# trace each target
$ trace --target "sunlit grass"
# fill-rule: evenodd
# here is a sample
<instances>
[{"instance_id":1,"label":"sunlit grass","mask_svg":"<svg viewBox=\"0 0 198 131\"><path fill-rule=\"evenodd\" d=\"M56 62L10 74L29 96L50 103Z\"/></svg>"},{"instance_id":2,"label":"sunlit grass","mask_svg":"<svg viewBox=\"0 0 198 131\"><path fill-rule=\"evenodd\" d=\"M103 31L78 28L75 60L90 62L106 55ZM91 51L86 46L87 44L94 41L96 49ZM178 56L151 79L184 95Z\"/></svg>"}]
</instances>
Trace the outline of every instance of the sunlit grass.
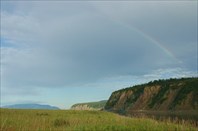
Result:
<instances>
[{"instance_id":1,"label":"sunlit grass","mask_svg":"<svg viewBox=\"0 0 198 131\"><path fill-rule=\"evenodd\" d=\"M174 124L170 122L162 122L147 118L131 118L118 115L113 113L101 111L86 111L64 110L29 110L5 109L1 109L1 123L0 127L1 131L24 131L31 130L40 131L47 130L51 131L58 130L110 130L120 130L124 131L129 130L135 131L136 130L171 130L169 131L176 130L181 131L194 130L198 130L197 128L187 125Z\"/></svg>"}]
</instances>

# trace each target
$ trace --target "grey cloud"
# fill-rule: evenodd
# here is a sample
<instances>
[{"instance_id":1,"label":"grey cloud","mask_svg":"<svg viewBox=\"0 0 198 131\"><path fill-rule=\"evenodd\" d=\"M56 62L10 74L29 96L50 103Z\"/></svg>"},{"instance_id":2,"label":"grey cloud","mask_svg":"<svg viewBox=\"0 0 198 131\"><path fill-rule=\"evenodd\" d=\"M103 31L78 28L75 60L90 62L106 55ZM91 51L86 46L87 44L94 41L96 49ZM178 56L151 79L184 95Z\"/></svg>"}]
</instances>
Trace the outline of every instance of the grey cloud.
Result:
<instances>
[{"instance_id":1,"label":"grey cloud","mask_svg":"<svg viewBox=\"0 0 198 131\"><path fill-rule=\"evenodd\" d=\"M176 58L183 62L184 65L181 64L180 67L190 68L196 71L197 67L197 63L196 65L197 57L197 9L196 2L192 1L168 2L169 1L163 2L138 2L132 1L134 2L120 2L112 4L113 3L104 4L100 4L96 5L99 11L111 19L117 22L122 24L126 24L130 27L139 29L147 35L155 39L174 54Z\"/></svg>"},{"instance_id":2,"label":"grey cloud","mask_svg":"<svg viewBox=\"0 0 198 131\"><path fill-rule=\"evenodd\" d=\"M197 27L197 10L196 3L195 1L175 2L167 2L169 1L163 2L138 2L135 1L131 2L122 2L103 4L95 4L99 11L100 11L105 15L116 21L119 21L141 29L155 38L159 38L161 40L170 42L173 41L194 41L196 40L197 32L195 27Z\"/></svg>"},{"instance_id":3,"label":"grey cloud","mask_svg":"<svg viewBox=\"0 0 198 131\"><path fill-rule=\"evenodd\" d=\"M134 30L129 29L112 19L107 17L112 14L114 18L117 13L120 13L116 19L125 19L124 23L130 22L131 15L135 15L132 17L135 21L137 15L139 18L135 22L139 21L140 25L145 25L149 22L154 24L156 24L155 20L145 19L144 17L147 13L139 16L130 9L136 6L129 4L127 10L124 10L124 6L115 5L120 8L109 8L103 3L105 9L103 13L98 10L97 3L88 2L84 2L80 4L76 4L71 2L61 3L37 3L34 5L27 5L31 3L20 3L17 7L18 12L25 12L13 14L5 12L4 10L2 20L2 36L15 42L18 47L2 48L4 65L2 66L3 76L3 86L7 87L18 88L25 87L23 88L38 87L67 87L73 85L80 85L92 82L105 77L119 75L142 75L156 69L170 67L178 67L180 65L167 55L150 41L139 34ZM158 15L151 15L149 17L157 19L162 18ZM103 14L109 11L112 11L109 15L105 16ZM148 24L144 29L151 31ZM146 12L148 8L144 5L146 9L142 10ZM155 33L160 31L154 30ZM124 18L120 16L124 14Z\"/></svg>"}]
</instances>

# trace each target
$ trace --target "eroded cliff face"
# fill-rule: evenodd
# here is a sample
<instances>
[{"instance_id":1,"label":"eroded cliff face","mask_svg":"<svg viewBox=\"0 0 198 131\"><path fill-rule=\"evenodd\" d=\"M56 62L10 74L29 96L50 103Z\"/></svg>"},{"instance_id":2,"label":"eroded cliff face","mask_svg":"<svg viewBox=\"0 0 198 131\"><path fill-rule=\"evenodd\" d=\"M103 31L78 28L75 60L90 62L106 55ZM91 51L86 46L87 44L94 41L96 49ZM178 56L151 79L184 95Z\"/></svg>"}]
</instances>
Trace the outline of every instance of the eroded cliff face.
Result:
<instances>
[{"instance_id":1,"label":"eroded cliff face","mask_svg":"<svg viewBox=\"0 0 198 131\"><path fill-rule=\"evenodd\" d=\"M141 85L136 86L120 90L113 92L106 104L105 107L106 110L112 111L120 113L130 113L131 111L138 110L160 110L164 111L169 110L198 110L198 78L181 78L183 79L178 79L160 80Z\"/></svg>"},{"instance_id":2,"label":"eroded cliff face","mask_svg":"<svg viewBox=\"0 0 198 131\"><path fill-rule=\"evenodd\" d=\"M93 108L88 106L89 105L83 104L82 105L78 105L71 107L71 109L76 110L97 110Z\"/></svg>"},{"instance_id":3,"label":"eroded cliff face","mask_svg":"<svg viewBox=\"0 0 198 131\"><path fill-rule=\"evenodd\" d=\"M71 109L76 110L99 110L104 109L105 103L106 105L107 100L101 100L103 101L91 102L83 103L79 103L72 105Z\"/></svg>"}]
</instances>

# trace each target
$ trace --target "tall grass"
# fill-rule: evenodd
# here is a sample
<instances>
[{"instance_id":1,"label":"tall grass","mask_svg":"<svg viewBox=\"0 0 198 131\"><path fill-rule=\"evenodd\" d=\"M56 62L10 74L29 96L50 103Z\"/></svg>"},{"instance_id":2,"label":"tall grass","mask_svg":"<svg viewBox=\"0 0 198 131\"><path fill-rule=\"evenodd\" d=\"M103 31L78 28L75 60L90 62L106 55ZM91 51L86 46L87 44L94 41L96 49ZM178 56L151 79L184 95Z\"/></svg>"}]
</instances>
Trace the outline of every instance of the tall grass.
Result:
<instances>
[{"instance_id":1,"label":"tall grass","mask_svg":"<svg viewBox=\"0 0 198 131\"><path fill-rule=\"evenodd\" d=\"M183 124L191 126L198 127L198 111L196 110L186 110L180 111L182 110L178 111L152 111L140 110L136 110L138 111L132 110L134 111L129 111L131 112L127 114L128 117L145 118L150 118L156 120L158 120L164 122L169 122L177 124Z\"/></svg>"},{"instance_id":2,"label":"tall grass","mask_svg":"<svg viewBox=\"0 0 198 131\"><path fill-rule=\"evenodd\" d=\"M92 130L99 131L103 130L112 131L116 130L117 131L125 131L130 130L134 131L141 130L168 130L173 131L171 130L186 131L190 130L194 131L198 130L197 128L188 125L180 124L174 124L170 122L162 122L154 120L147 118L131 118L122 116L108 112L100 111L87 111L65 110L29 110L5 109L1 109L1 118L0 131L27 131L32 130L39 131L43 131L48 130L46 131L77 130Z\"/></svg>"}]
</instances>

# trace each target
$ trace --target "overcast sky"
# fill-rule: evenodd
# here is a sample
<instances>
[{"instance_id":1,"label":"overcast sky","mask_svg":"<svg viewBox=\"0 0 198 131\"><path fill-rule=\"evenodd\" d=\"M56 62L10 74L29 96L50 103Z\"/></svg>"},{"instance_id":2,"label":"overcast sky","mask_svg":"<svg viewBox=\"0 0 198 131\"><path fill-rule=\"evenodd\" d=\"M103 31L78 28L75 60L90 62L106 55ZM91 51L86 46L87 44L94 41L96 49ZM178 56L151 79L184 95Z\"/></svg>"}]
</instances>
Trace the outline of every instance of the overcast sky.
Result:
<instances>
[{"instance_id":1,"label":"overcast sky","mask_svg":"<svg viewBox=\"0 0 198 131\"><path fill-rule=\"evenodd\" d=\"M31 1L27 2L23 1L17 2L9 1L1 1L1 105L21 103L35 103L55 105L61 108L69 108L73 104L81 102L96 101L108 99L112 91L157 79L163 79L175 77L186 77L197 76L197 1L174 1L176 2L164 1L159 2L153 1L124 1L126 2L112 1L108 2L96 1L92 2L88 1L81 2L61 1L57 2L53 1Z\"/></svg>"}]
</instances>

